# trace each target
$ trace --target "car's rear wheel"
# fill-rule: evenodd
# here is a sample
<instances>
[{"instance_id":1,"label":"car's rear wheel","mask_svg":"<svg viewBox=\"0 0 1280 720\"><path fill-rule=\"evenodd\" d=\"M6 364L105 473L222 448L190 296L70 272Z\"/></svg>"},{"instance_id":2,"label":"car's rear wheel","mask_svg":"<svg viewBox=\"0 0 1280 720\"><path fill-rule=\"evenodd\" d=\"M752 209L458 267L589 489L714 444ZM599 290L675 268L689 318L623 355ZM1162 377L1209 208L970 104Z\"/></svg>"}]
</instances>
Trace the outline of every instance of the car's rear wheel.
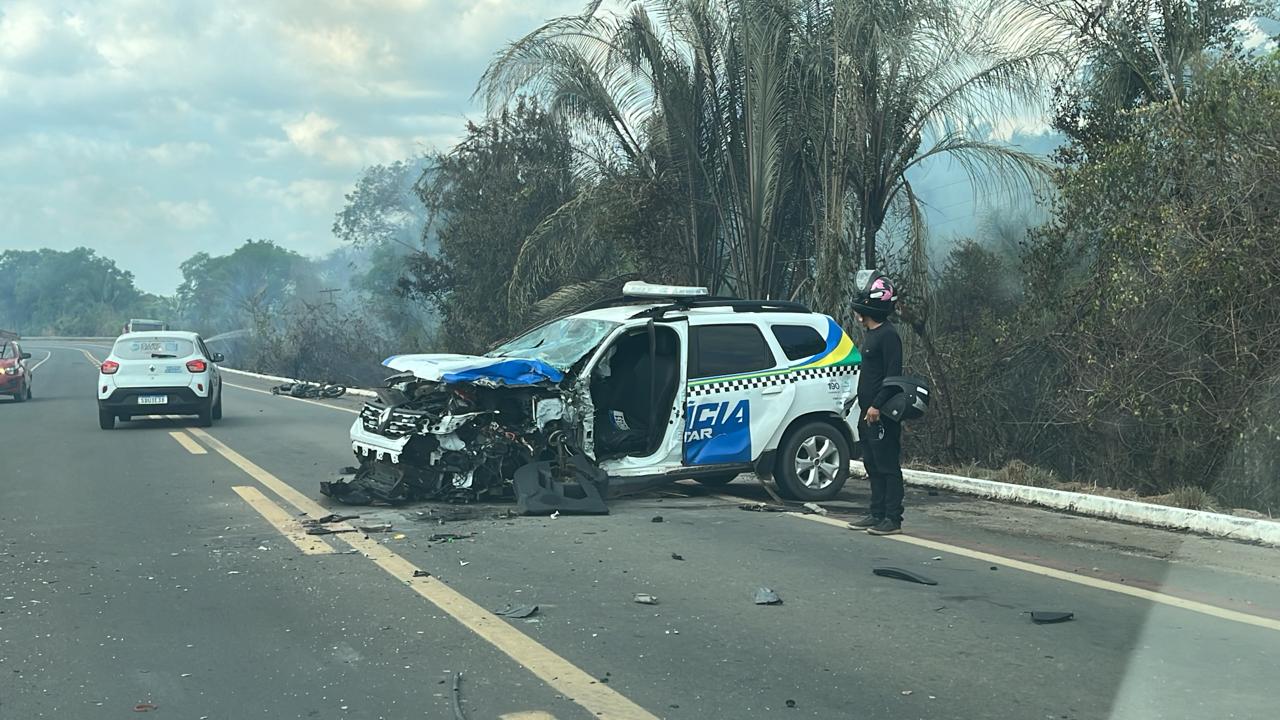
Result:
<instances>
[{"instance_id":1,"label":"car's rear wheel","mask_svg":"<svg viewBox=\"0 0 1280 720\"><path fill-rule=\"evenodd\" d=\"M104 430L110 430L114 428L116 419L116 415L111 411L100 409L99 412L99 420L100 428Z\"/></svg>"},{"instance_id":2,"label":"car's rear wheel","mask_svg":"<svg viewBox=\"0 0 1280 720\"><path fill-rule=\"evenodd\" d=\"M31 400L33 398L33 394L30 386L28 385L26 393L26 398L27 400Z\"/></svg>"},{"instance_id":3,"label":"car's rear wheel","mask_svg":"<svg viewBox=\"0 0 1280 720\"><path fill-rule=\"evenodd\" d=\"M223 415L222 404L222 394L220 389L217 398L212 410L212 420L221 420Z\"/></svg>"},{"instance_id":4,"label":"car's rear wheel","mask_svg":"<svg viewBox=\"0 0 1280 720\"><path fill-rule=\"evenodd\" d=\"M198 427L211 427L213 423L213 399L210 398L209 402L198 411Z\"/></svg>"},{"instance_id":5,"label":"car's rear wheel","mask_svg":"<svg viewBox=\"0 0 1280 720\"><path fill-rule=\"evenodd\" d=\"M720 487L729 484L738 477L742 473L734 472L728 472L717 475L713 475L693 478L700 484L710 487Z\"/></svg>"},{"instance_id":6,"label":"car's rear wheel","mask_svg":"<svg viewBox=\"0 0 1280 720\"><path fill-rule=\"evenodd\" d=\"M848 478L851 455L847 440L841 432L828 423L814 420L790 432L779 449L776 477L781 494L790 499L805 501L826 501L836 497Z\"/></svg>"}]
</instances>

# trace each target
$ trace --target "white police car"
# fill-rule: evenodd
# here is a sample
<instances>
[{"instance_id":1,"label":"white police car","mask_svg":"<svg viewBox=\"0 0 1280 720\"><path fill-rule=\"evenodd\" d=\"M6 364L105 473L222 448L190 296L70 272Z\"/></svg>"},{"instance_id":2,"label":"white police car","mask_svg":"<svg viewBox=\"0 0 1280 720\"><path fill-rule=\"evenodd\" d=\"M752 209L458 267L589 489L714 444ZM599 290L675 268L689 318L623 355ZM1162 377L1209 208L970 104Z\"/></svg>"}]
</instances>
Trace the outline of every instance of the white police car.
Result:
<instances>
[{"instance_id":1,"label":"white police car","mask_svg":"<svg viewBox=\"0 0 1280 720\"><path fill-rule=\"evenodd\" d=\"M711 298L703 288L627 283L623 296L547 323L497 347L485 355L399 355L383 362L397 372L351 427L350 439L361 466L352 481L323 484L324 493L349 503L427 499L470 500L514 495L532 510L603 510L598 498L685 478L719 486L748 471L775 478L782 495L804 501L833 499L846 481L856 441L856 383L860 356L850 337L830 318L795 303Z\"/></svg>"}]
</instances>

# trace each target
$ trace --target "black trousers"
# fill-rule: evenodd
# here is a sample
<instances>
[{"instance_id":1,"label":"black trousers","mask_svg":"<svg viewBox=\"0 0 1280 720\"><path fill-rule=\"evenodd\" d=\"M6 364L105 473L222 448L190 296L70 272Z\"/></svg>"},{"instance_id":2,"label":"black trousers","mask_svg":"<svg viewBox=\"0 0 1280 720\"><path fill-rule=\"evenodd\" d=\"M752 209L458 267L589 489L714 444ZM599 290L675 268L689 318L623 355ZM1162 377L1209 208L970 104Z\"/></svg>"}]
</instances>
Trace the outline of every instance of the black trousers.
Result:
<instances>
[{"instance_id":1,"label":"black trousers","mask_svg":"<svg viewBox=\"0 0 1280 720\"><path fill-rule=\"evenodd\" d=\"M900 523L903 517L904 484L901 467L901 427L899 423L886 419L870 426L864 422L859 423L859 434L863 450L863 462L869 477L871 492L869 515L891 519Z\"/></svg>"}]
</instances>

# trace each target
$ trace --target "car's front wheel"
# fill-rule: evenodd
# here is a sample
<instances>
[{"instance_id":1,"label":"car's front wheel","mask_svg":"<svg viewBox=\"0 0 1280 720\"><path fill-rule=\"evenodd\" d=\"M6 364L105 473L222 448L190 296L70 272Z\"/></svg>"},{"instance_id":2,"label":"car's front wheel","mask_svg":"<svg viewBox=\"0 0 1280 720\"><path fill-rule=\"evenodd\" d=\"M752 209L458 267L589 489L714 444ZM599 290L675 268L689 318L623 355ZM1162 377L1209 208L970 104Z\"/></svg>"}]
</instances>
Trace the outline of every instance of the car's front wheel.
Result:
<instances>
[{"instance_id":1,"label":"car's front wheel","mask_svg":"<svg viewBox=\"0 0 1280 720\"><path fill-rule=\"evenodd\" d=\"M836 497L848 478L851 455L848 442L841 432L831 425L820 421L813 421L791 431L779 449L777 460L778 464L776 476L781 493L790 499L805 501L827 501Z\"/></svg>"},{"instance_id":2,"label":"car's front wheel","mask_svg":"<svg viewBox=\"0 0 1280 720\"><path fill-rule=\"evenodd\" d=\"M116 419L115 414L109 410L99 409L99 420L100 428L104 430L110 430L114 428Z\"/></svg>"}]
</instances>

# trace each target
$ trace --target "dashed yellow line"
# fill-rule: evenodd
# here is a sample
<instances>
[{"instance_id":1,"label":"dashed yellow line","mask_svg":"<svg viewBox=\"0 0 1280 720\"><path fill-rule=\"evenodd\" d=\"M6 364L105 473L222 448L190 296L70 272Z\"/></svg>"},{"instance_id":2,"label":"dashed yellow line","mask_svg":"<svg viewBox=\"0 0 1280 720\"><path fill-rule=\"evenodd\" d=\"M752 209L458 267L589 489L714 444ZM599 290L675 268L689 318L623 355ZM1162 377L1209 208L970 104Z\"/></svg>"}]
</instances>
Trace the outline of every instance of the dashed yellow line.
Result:
<instances>
[{"instance_id":1,"label":"dashed yellow line","mask_svg":"<svg viewBox=\"0 0 1280 720\"><path fill-rule=\"evenodd\" d=\"M563 695L590 712L593 716L607 720L658 720L655 716L576 666L453 589L431 576L417 577L418 567L385 546L358 533L349 533L334 536L357 550L398 581L406 584L414 591L525 668ZM191 432L211 448L300 511L316 517L328 513L325 508L227 446L202 429L192 427Z\"/></svg>"},{"instance_id":2,"label":"dashed yellow line","mask_svg":"<svg viewBox=\"0 0 1280 720\"><path fill-rule=\"evenodd\" d=\"M1221 619L1273 630L1280 631L1280 620L1253 615L1154 591L1061 570L971 549L903 534L882 536L886 539L970 558L1089 587L1131 596L1152 602L1182 609ZM847 522L822 516L797 513L782 513L789 516L849 530Z\"/></svg>"},{"instance_id":3,"label":"dashed yellow line","mask_svg":"<svg viewBox=\"0 0 1280 720\"><path fill-rule=\"evenodd\" d=\"M300 522L256 488L251 486L235 486L231 488L266 520L305 554L310 555L333 554L334 550L330 545L318 537L307 535Z\"/></svg>"},{"instance_id":4,"label":"dashed yellow line","mask_svg":"<svg viewBox=\"0 0 1280 720\"><path fill-rule=\"evenodd\" d=\"M168 434L175 439L180 445L190 453L194 455L203 455L208 454L206 450L196 442L191 437L180 431L172 431Z\"/></svg>"}]
</instances>

